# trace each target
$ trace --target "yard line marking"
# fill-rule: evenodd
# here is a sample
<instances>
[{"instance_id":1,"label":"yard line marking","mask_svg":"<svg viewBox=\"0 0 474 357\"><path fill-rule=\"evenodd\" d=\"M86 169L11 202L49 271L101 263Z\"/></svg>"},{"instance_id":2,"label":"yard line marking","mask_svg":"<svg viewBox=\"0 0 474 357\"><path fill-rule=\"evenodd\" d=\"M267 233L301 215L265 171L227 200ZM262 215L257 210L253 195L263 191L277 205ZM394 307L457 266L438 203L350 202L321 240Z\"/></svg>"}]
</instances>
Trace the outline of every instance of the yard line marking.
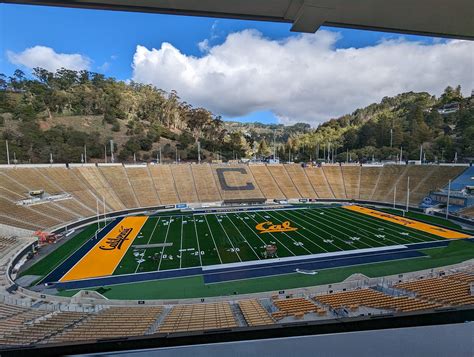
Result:
<instances>
[{"instance_id":1,"label":"yard line marking","mask_svg":"<svg viewBox=\"0 0 474 357\"><path fill-rule=\"evenodd\" d=\"M350 221L352 219L357 221L361 223L364 227L373 231L374 230L378 231L378 228L383 228L386 234L394 239L400 239L402 244L415 243L409 239L397 235L391 232L399 233L400 231L395 230L386 225L384 222L370 222L358 217L355 217L350 213L348 211L346 216L346 212L337 211L333 211L332 214L336 215L340 215L346 218ZM412 236L410 236L420 242L427 242L424 240ZM401 244L397 240L393 240L386 238L396 244ZM363 228L358 228L361 229Z\"/></svg>"},{"instance_id":2,"label":"yard line marking","mask_svg":"<svg viewBox=\"0 0 474 357\"><path fill-rule=\"evenodd\" d=\"M339 230L329 226L325 224L319 220L316 220L312 218L307 216L303 216L304 220L305 219L313 222L317 224L311 228L315 229L322 230L320 226L322 226L328 227L332 230L336 230L337 233L332 233L326 232L326 233L331 235L331 239L333 240L337 240L341 243L342 242L345 246L349 247L345 249L341 248L340 249L344 250L361 249L347 243L341 238L338 236L341 234L347 235ZM299 214L301 212L295 212ZM319 216L318 219L320 219ZM320 225L319 227L318 224Z\"/></svg>"},{"instance_id":3,"label":"yard line marking","mask_svg":"<svg viewBox=\"0 0 474 357\"><path fill-rule=\"evenodd\" d=\"M195 216L193 215L192 217L193 219L195 231L197 244L198 248L198 254L200 262L200 265L203 266L202 261L201 252L199 242L198 234L197 229Z\"/></svg>"},{"instance_id":4,"label":"yard line marking","mask_svg":"<svg viewBox=\"0 0 474 357\"><path fill-rule=\"evenodd\" d=\"M228 214L226 214L226 218L230 221L235 228L237 232L238 232L247 244L257 257L259 260L261 259L259 255L258 255L250 244L247 240L243 235L242 233L235 224L232 220L233 219L230 219Z\"/></svg>"},{"instance_id":5,"label":"yard line marking","mask_svg":"<svg viewBox=\"0 0 474 357\"><path fill-rule=\"evenodd\" d=\"M303 238L305 239L314 245L321 249L325 252L330 252L320 246L316 243L302 234L298 231L294 231L298 234ZM282 219L286 219L286 216L283 216L282 214L275 212L274 212L270 213L269 213L271 217L276 218L273 214L271 213L279 214L282 218ZM314 252L313 254L315 254Z\"/></svg>"},{"instance_id":6,"label":"yard line marking","mask_svg":"<svg viewBox=\"0 0 474 357\"><path fill-rule=\"evenodd\" d=\"M219 251L215 242L213 234L209 224L205 215L204 218L207 224L209 232L210 232L212 240L213 240L215 248L216 248L216 251L218 255L219 259L222 265L222 263L223 263L221 258L220 255Z\"/></svg>"},{"instance_id":7,"label":"yard line marking","mask_svg":"<svg viewBox=\"0 0 474 357\"><path fill-rule=\"evenodd\" d=\"M180 266L179 264L180 270L182 267L182 256L183 250L182 252L183 242L183 223L184 219L182 217L181 222L181 230L180 245L180 249L179 253L180 259Z\"/></svg>"},{"instance_id":8,"label":"yard line marking","mask_svg":"<svg viewBox=\"0 0 474 357\"><path fill-rule=\"evenodd\" d=\"M365 233L359 231L363 230L359 228L357 234L363 236L364 240L360 240L360 242L370 246L374 247L365 242L365 240L370 241L375 243L376 245L374 246L383 246L386 244L382 244L381 241L376 240L370 237L367 231L365 231ZM337 223L333 223L337 226L341 227L346 231L353 231L345 227L345 224L349 225L346 221L344 217L344 220L339 216L334 217L335 216L330 216L332 217L334 218L334 222L344 222L344 225L339 224ZM317 217L314 212L311 212L311 210L308 210L308 215L310 216ZM326 221L331 222L331 220L326 217L322 218L322 219ZM331 210L329 214L326 209L325 212L327 215L331 215ZM350 234L349 237L351 237ZM352 232L355 233L357 232Z\"/></svg>"},{"instance_id":9,"label":"yard line marking","mask_svg":"<svg viewBox=\"0 0 474 357\"><path fill-rule=\"evenodd\" d=\"M285 245L277 238L272 234L274 233L269 233L272 237L285 247L293 256L296 256L296 254ZM258 224L259 222L252 217L247 214L247 216L251 218L252 220ZM252 231L254 230L252 229L251 229ZM264 244L267 245L267 243ZM246 225L248 226L247 223Z\"/></svg>"},{"instance_id":10,"label":"yard line marking","mask_svg":"<svg viewBox=\"0 0 474 357\"><path fill-rule=\"evenodd\" d=\"M363 234L369 234L371 235L380 234L382 233L375 228L368 228L366 224L361 225L361 227L358 226L353 224L353 223L350 219L350 217L347 217L343 216L344 220L346 220L346 224L360 232L361 231L366 232ZM337 216L339 215L334 211L330 211L332 210L328 209L328 215L337 219L337 218L341 219L341 216ZM395 244L400 244L397 242L392 240L387 237L386 240L387 240ZM375 239L367 237L367 239L370 239L371 241L378 242L382 242ZM393 235L385 232L382 232L388 236L393 237Z\"/></svg>"},{"instance_id":11,"label":"yard line marking","mask_svg":"<svg viewBox=\"0 0 474 357\"><path fill-rule=\"evenodd\" d=\"M428 238L431 242L432 241L440 240L429 236L424 236L423 233L419 232L416 230L408 229L402 226L398 227L392 226L392 222L380 220L374 217L370 216L363 216L368 220L364 220L361 215L358 215L357 212L353 213L349 211L345 211L341 209L342 214L347 214L356 217L359 221L363 221L369 223L375 224L379 224L388 229L397 233L401 230L405 231L410 232L410 236L419 241L420 242L427 242L424 238Z\"/></svg>"},{"instance_id":12,"label":"yard line marking","mask_svg":"<svg viewBox=\"0 0 474 357\"><path fill-rule=\"evenodd\" d=\"M318 217L320 220L322 220L318 223L323 224L328 227L332 224L336 226L341 228L339 231L339 233L344 235L348 237L350 239L352 236L349 234L342 232L344 231L348 231L348 229L343 226L342 225L335 222L331 221L324 216L325 215L319 215L323 217ZM364 241L361 240L358 242L372 248L375 247L369 244ZM324 224L322 221L327 222L330 224ZM371 240L369 237L365 236L366 239ZM314 215L308 214L311 216L315 217Z\"/></svg>"},{"instance_id":13,"label":"yard line marking","mask_svg":"<svg viewBox=\"0 0 474 357\"><path fill-rule=\"evenodd\" d=\"M263 245L267 245L267 243L262 239L261 238L245 221L246 220L242 220L242 221L247 227L257 238ZM234 213L232 214L236 215L238 214ZM291 251L288 252L292 253Z\"/></svg>"},{"instance_id":14,"label":"yard line marking","mask_svg":"<svg viewBox=\"0 0 474 357\"><path fill-rule=\"evenodd\" d=\"M297 243L295 239L294 239L285 232L281 232L283 233L290 239L295 243ZM308 252L308 253L313 254L315 254L309 250L303 245L304 246L299 246L302 248ZM263 217L260 213L259 215L260 217L264 219L266 218L264 217ZM265 212L271 216L271 212L270 214L267 210L267 212ZM269 233L272 234L273 236L273 233Z\"/></svg>"},{"instance_id":15,"label":"yard line marking","mask_svg":"<svg viewBox=\"0 0 474 357\"><path fill-rule=\"evenodd\" d=\"M311 230L310 229L309 233L321 239L325 244L329 244L337 248L338 250L343 251L347 250L348 249L344 249L335 244L336 243L328 242L329 243L324 242L325 238L322 236ZM319 227L311 225L310 223L300 217L293 215L295 214L289 213L292 217L296 218L302 221L304 223L301 223L302 226L305 225L310 228L313 229L321 230Z\"/></svg>"},{"instance_id":16,"label":"yard line marking","mask_svg":"<svg viewBox=\"0 0 474 357\"><path fill-rule=\"evenodd\" d=\"M158 217L158 219L152 231L148 240L147 244L150 244L150 242L152 238L158 224L161 218L162 217ZM136 274L138 270L141 265L139 262L135 270L135 272ZM143 255L145 256L147 249L145 249Z\"/></svg>"},{"instance_id":17,"label":"yard line marking","mask_svg":"<svg viewBox=\"0 0 474 357\"><path fill-rule=\"evenodd\" d=\"M170 227L172 223L173 222L168 221L168 226L165 237L164 244L162 248L159 262L158 266L157 271L159 271L161 265L163 254L164 254L165 246L167 239ZM171 219L171 216L168 217Z\"/></svg>"},{"instance_id":18,"label":"yard line marking","mask_svg":"<svg viewBox=\"0 0 474 357\"><path fill-rule=\"evenodd\" d=\"M240 261L241 263L242 261L242 260L240 256L236 250L235 251L235 247L232 242L226 231L222 225L222 224L216 216L215 218L218 222L224 232L224 233L231 244L234 250L234 251L239 259Z\"/></svg>"}]
</instances>

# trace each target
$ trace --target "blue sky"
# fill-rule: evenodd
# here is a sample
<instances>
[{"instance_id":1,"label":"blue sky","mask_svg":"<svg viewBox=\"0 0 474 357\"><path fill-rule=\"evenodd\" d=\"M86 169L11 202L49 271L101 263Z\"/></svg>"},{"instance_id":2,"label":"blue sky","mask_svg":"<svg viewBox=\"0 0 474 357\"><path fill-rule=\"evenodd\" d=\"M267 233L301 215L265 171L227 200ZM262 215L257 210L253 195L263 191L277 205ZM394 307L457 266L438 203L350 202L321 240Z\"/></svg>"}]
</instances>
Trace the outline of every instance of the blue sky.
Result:
<instances>
[{"instance_id":1,"label":"blue sky","mask_svg":"<svg viewBox=\"0 0 474 357\"><path fill-rule=\"evenodd\" d=\"M211 47L224 42L228 34L249 29L256 29L266 38L273 40L283 39L297 35L290 32L291 24L230 20L209 18L87 10L70 9L49 7L0 4L0 72L9 75L19 66L11 63L7 55L8 51L19 53L28 48L39 45L52 48L58 53L78 53L91 59L90 70L105 73L106 75L125 80L132 78L132 60L138 44L150 49L159 48L163 42L168 42L187 56L201 57L205 55L198 47L199 42L208 39ZM339 33L339 39L335 45L337 49L353 47L358 48L375 45L385 39L399 39L401 35L365 31L324 28ZM259 110L240 117L247 121L276 122L275 116L271 110ZM415 41L428 44L437 43L436 39L413 36L403 36L404 41Z\"/></svg>"}]
</instances>

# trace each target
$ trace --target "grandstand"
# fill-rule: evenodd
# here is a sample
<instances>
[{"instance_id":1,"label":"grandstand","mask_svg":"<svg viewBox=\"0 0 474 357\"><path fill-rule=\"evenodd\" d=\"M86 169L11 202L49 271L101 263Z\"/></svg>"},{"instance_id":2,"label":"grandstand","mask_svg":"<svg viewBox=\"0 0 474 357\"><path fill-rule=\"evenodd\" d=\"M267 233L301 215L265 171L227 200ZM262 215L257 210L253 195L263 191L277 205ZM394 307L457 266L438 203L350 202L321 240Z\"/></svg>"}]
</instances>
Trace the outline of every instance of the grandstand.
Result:
<instances>
[{"instance_id":1,"label":"grandstand","mask_svg":"<svg viewBox=\"0 0 474 357\"><path fill-rule=\"evenodd\" d=\"M328 165L304 168L297 164L274 165L189 165L108 165L74 166L70 168L63 166L33 168L20 166L0 170L1 210L0 223L17 226L31 230L50 227L92 216L96 213L98 199L102 213L104 204L107 212L166 204L209 202L232 200L265 199L270 201L285 199L317 199L356 200L391 203L396 189L395 202L405 206L407 197L408 179L410 177L410 206L418 207L424 198L446 186L449 179L454 179L466 169L461 166L404 166L392 165L380 166ZM41 188L50 195L68 193L72 198L59 201L42 201L38 205L21 206L15 205L19 200L28 198L28 192ZM454 187L465 187L472 176L472 167L452 183ZM29 219L14 224L21 215ZM466 215L470 214L470 207L462 207Z\"/></svg>"}]
</instances>

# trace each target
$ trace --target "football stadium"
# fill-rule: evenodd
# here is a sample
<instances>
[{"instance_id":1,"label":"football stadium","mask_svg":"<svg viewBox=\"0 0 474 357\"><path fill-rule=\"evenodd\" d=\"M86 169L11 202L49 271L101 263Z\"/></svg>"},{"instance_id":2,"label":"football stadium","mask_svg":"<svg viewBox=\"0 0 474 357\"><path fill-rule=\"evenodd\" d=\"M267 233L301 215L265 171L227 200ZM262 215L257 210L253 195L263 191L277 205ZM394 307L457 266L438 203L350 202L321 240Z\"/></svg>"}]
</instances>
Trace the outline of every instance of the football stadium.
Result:
<instances>
[{"instance_id":1,"label":"football stadium","mask_svg":"<svg viewBox=\"0 0 474 357\"><path fill-rule=\"evenodd\" d=\"M419 207L432 192L440 194L450 179L454 188L470 186L474 172L472 167L443 165L389 165L377 166L328 164L317 167L303 167L297 164L155 164L149 165L93 164L63 165L2 167L2 224L37 235L35 240L4 238L4 257L14 257L8 266L11 294L4 302L5 321L14 320L17 326L1 339L5 346L18 344L49 344L84 339L214 330L308 321L319 322L335 318L379 314L425 312L448 308L460 309L473 303L470 286L474 278L472 267L474 232L469 207L461 208L459 214L447 220L444 215L426 214ZM106 326L118 308L122 321L132 319L137 326L132 330L125 324ZM15 300L15 309L11 312L6 304ZM25 198L25 192L34 193L35 197Z\"/></svg>"},{"instance_id":2,"label":"football stadium","mask_svg":"<svg viewBox=\"0 0 474 357\"><path fill-rule=\"evenodd\" d=\"M0 65L0 103L0 355L151 354L162 356L207 355L229 356L290 354L340 356L399 355L473 356L474 305L474 102L472 74L472 3L462 0L450 4L367 2L357 5L345 0L332 4L315 1L166 2L162 1L11 1L0 4L8 40ZM56 53L47 43L87 43L94 35L101 44L106 34L110 53L94 57L79 53ZM145 29L162 41L160 46L148 48L132 38ZM33 23L44 22L37 35L25 23L26 35L10 22L23 17ZM137 49L125 72L118 72L119 60ZM21 51L10 43L45 37ZM262 98L254 106L245 95L255 87ZM193 50L182 51L171 44L192 42ZM205 41L189 34L205 30ZM358 87L355 93L343 92L348 85ZM128 29L113 26L127 19ZM274 86L290 97L271 92ZM268 56L283 70L276 72ZM420 66L419 55L430 58ZM291 81L282 73L290 67ZM390 37L393 32L410 38ZM171 39L159 37L168 30ZM343 84L336 90L331 81ZM248 62L254 57L264 64Z\"/></svg>"}]
</instances>

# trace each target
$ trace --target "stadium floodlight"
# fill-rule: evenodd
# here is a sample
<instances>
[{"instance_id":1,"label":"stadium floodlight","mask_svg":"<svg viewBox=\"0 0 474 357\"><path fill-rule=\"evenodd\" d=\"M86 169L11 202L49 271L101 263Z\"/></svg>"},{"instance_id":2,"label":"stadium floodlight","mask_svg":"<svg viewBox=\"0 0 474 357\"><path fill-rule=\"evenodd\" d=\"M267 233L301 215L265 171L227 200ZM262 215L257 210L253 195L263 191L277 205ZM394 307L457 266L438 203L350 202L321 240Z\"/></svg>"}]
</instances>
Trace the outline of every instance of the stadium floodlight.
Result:
<instances>
[{"instance_id":1,"label":"stadium floodlight","mask_svg":"<svg viewBox=\"0 0 474 357\"><path fill-rule=\"evenodd\" d=\"M408 212L409 208L409 204L410 188L410 178L408 175L407 182L407 190L406 207L406 212Z\"/></svg>"},{"instance_id":2,"label":"stadium floodlight","mask_svg":"<svg viewBox=\"0 0 474 357\"><path fill-rule=\"evenodd\" d=\"M110 144L111 158L111 163L114 163L114 144L113 140L110 140Z\"/></svg>"},{"instance_id":3,"label":"stadium floodlight","mask_svg":"<svg viewBox=\"0 0 474 357\"><path fill-rule=\"evenodd\" d=\"M201 156L200 152L201 148L200 145L200 141L197 142L198 154L198 162L200 165L201 161Z\"/></svg>"},{"instance_id":4,"label":"stadium floodlight","mask_svg":"<svg viewBox=\"0 0 474 357\"><path fill-rule=\"evenodd\" d=\"M395 210L396 206L396 199L397 185L395 185L394 190L393 203L393 207Z\"/></svg>"},{"instance_id":5,"label":"stadium floodlight","mask_svg":"<svg viewBox=\"0 0 474 357\"><path fill-rule=\"evenodd\" d=\"M6 148L7 160L7 164L10 165L9 149L8 140L6 140Z\"/></svg>"}]
</instances>

